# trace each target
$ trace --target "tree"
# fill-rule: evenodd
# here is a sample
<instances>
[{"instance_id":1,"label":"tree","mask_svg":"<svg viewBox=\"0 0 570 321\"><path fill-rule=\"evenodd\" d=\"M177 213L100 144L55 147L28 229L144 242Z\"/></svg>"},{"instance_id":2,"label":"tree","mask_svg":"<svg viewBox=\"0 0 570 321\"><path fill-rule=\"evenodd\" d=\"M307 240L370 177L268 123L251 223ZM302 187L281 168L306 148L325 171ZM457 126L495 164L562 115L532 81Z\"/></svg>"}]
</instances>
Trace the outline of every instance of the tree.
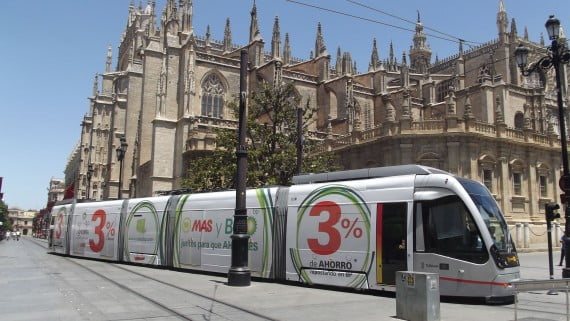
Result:
<instances>
[{"instance_id":1,"label":"tree","mask_svg":"<svg viewBox=\"0 0 570 321\"><path fill-rule=\"evenodd\" d=\"M2 232L6 230L11 230L12 226L11 222L8 217L8 208L6 204L2 201L0 199L0 222L2 222L2 226L0 228L0 232Z\"/></svg>"},{"instance_id":2,"label":"tree","mask_svg":"<svg viewBox=\"0 0 570 321\"><path fill-rule=\"evenodd\" d=\"M290 185L292 178L296 173L297 109L300 105L302 99L296 94L294 84L285 84L281 86L275 86L265 83L260 83L258 91L252 93L248 109L248 129L247 134L248 162L247 187L257 187L271 185ZM187 176L182 185L197 190L226 189L235 188L237 129L219 129L215 131L217 137L215 150L197 157L191 160ZM303 144L304 153L303 162L303 172L323 172L337 169L336 161L332 153L313 155L306 153L318 142L309 140L305 140ZM306 101L303 111L303 131L305 137L308 131L308 126L312 124L316 109L310 108L310 101ZM238 119L239 104L235 101L229 106Z\"/></svg>"}]
</instances>

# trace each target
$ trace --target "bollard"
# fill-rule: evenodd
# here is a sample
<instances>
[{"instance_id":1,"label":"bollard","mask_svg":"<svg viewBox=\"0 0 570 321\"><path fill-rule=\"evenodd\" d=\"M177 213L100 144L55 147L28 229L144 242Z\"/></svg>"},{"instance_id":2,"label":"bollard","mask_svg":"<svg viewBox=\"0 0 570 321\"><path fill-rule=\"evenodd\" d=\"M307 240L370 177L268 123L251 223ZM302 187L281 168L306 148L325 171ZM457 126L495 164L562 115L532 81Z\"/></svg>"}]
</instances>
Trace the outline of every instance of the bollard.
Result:
<instances>
[{"instance_id":1,"label":"bollard","mask_svg":"<svg viewBox=\"0 0 570 321\"><path fill-rule=\"evenodd\" d=\"M516 223L516 231L515 238L516 236L516 241L515 243L518 248L522 248L522 238L523 240L522 233L522 224L520 223Z\"/></svg>"},{"instance_id":2,"label":"bollard","mask_svg":"<svg viewBox=\"0 0 570 321\"><path fill-rule=\"evenodd\" d=\"M440 302L439 275L436 273L428 273L408 271L396 271L396 314L397 318L410 321L440 321Z\"/></svg>"},{"instance_id":3,"label":"bollard","mask_svg":"<svg viewBox=\"0 0 570 321\"><path fill-rule=\"evenodd\" d=\"M523 233L524 239L523 248L529 248L530 240L530 235L529 231L530 231L529 223L527 222L525 222L524 225Z\"/></svg>"}]
</instances>

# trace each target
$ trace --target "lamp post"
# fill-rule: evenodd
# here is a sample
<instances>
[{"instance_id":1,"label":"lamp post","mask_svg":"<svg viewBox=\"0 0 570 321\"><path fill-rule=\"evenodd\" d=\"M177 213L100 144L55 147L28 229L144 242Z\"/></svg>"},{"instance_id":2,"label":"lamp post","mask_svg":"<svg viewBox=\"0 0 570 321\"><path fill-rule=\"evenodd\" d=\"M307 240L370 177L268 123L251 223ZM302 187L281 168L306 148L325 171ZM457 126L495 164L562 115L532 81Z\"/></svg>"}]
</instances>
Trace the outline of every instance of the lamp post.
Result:
<instances>
[{"instance_id":1,"label":"lamp post","mask_svg":"<svg viewBox=\"0 0 570 321\"><path fill-rule=\"evenodd\" d=\"M247 232L246 182L247 176L247 149L246 144L247 122L247 107L246 103L247 93L247 79L248 53L245 49L240 51L240 87L239 110L238 143L236 147L237 164L236 183L236 203L233 227L231 255L231 266L228 272L228 285L233 286L249 286L251 283L251 272L248 266L248 249L250 236Z\"/></svg>"},{"instance_id":2,"label":"lamp post","mask_svg":"<svg viewBox=\"0 0 570 321\"><path fill-rule=\"evenodd\" d=\"M541 58L535 63L526 68L529 50L521 44L515 49L515 57L522 74L526 76L539 69L547 70L553 66L555 70L558 112L562 152L563 174L560 181L560 186L563 192L562 199L564 205L565 231L566 239L564 245L567 250L565 254L566 263L562 273L563 278L570 278L570 238L570 173L568 159L567 141L562 93L561 70L561 64L567 64L570 60L570 52L563 44L559 43L560 21L551 14L545 25L549 38L552 42L548 50L547 55Z\"/></svg>"},{"instance_id":3,"label":"lamp post","mask_svg":"<svg viewBox=\"0 0 570 321\"><path fill-rule=\"evenodd\" d=\"M117 199L121 199L122 178L123 174L123 162L126 152L128 145L124 136L123 135L120 139L120 146L116 148L117 158L120 163L119 182Z\"/></svg>"}]
</instances>

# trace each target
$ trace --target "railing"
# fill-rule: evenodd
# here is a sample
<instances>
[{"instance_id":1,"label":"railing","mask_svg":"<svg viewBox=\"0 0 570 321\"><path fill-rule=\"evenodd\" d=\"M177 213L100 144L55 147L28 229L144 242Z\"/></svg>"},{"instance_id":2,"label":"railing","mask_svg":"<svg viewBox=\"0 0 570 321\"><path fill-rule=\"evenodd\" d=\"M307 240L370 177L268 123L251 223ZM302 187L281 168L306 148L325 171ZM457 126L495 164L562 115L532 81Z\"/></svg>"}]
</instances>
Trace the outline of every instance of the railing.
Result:
<instances>
[{"instance_id":1,"label":"railing","mask_svg":"<svg viewBox=\"0 0 570 321\"><path fill-rule=\"evenodd\" d=\"M559 139L543 134L532 132L526 132L522 130L505 127L502 131L499 126L478 121L474 121L468 129L466 122L460 119L457 128L448 128L448 124L446 119L429 119L431 120L413 121L410 129L406 130L401 129L398 122L394 123L394 130L386 131L383 124L379 124L373 128L354 132L344 136L328 137L321 146L316 146L314 151L318 153L333 149L340 149L348 145L358 144L374 140L382 137L403 134L408 134L412 131L427 133L445 133L450 130L458 130L467 133L478 134L491 137L502 137L507 138L515 142L527 142L549 146L559 145Z\"/></svg>"},{"instance_id":2,"label":"railing","mask_svg":"<svg viewBox=\"0 0 570 321\"><path fill-rule=\"evenodd\" d=\"M437 130L441 130L445 129L446 124L446 120L423 120L425 121L417 122L413 122L412 125L412 130L420 131Z\"/></svg>"},{"instance_id":3,"label":"railing","mask_svg":"<svg viewBox=\"0 0 570 321\"><path fill-rule=\"evenodd\" d=\"M496 134L496 126L492 124L489 124L481 122L475 122L475 131L477 132L486 133L494 135Z\"/></svg>"},{"instance_id":4,"label":"railing","mask_svg":"<svg viewBox=\"0 0 570 321\"><path fill-rule=\"evenodd\" d=\"M517 139L524 140L524 134L522 130L507 128L505 132L505 133L507 137Z\"/></svg>"},{"instance_id":5,"label":"railing","mask_svg":"<svg viewBox=\"0 0 570 321\"><path fill-rule=\"evenodd\" d=\"M559 291L565 292L566 296L566 320L570 321L569 293L570 289L570 279L549 279L547 280L526 280L514 281L509 284L513 291L515 297L514 300L515 306L514 311L515 321L518 320L518 294L521 292L544 291L548 291L548 293L551 293Z\"/></svg>"}]
</instances>

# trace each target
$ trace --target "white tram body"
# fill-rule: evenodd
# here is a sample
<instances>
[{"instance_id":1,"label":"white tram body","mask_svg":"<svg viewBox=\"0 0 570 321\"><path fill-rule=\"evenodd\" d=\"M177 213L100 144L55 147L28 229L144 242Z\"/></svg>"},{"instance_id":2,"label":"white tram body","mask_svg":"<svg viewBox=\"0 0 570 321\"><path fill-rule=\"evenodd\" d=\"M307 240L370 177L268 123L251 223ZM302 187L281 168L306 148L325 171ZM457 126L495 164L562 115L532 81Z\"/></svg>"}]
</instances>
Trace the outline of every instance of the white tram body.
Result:
<instances>
[{"instance_id":1,"label":"white tram body","mask_svg":"<svg viewBox=\"0 0 570 321\"><path fill-rule=\"evenodd\" d=\"M249 253L248 261L252 276L314 284L377 290L394 290L396 271L413 271L438 273L440 277L440 291L441 295L479 297L492 300L511 297L508 282L520 277L518 258L503 217L493 197L482 184L455 176L437 169L416 165L397 166L297 176L293 186L250 189L246 194ZM52 211L52 230L51 252L74 256L192 270L227 273L231 264L231 239L235 209L235 191L226 191L95 202L74 202L55 206Z\"/></svg>"}]
</instances>

